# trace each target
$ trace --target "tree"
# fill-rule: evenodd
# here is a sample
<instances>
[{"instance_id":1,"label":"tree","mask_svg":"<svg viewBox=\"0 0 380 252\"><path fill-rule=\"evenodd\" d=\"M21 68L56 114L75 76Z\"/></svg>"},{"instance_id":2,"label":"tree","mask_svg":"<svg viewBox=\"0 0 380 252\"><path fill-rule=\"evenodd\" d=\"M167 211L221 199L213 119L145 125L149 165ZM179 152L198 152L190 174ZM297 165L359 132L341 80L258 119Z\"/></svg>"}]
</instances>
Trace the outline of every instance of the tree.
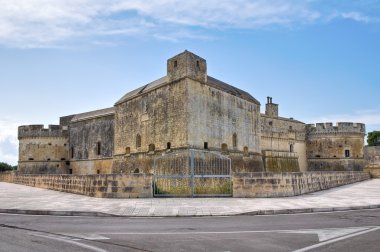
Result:
<instances>
[{"instance_id":1,"label":"tree","mask_svg":"<svg viewBox=\"0 0 380 252\"><path fill-rule=\"evenodd\" d=\"M380 131L372 131L374 132L369 132L368 134L367 143L368 141L368 146L380 146Z\"/></svg>"},{"instance_id":2,"label":"tree","mask_svg":"<svg viewBox=\"0 0 380 252\"><path fill-rule=\"evenodd\" d=\"M6 163L2 162L0 162L0 172L7 171L16 170L17 168L17 166L12 166Z\"/></svg>"}]
</instances>

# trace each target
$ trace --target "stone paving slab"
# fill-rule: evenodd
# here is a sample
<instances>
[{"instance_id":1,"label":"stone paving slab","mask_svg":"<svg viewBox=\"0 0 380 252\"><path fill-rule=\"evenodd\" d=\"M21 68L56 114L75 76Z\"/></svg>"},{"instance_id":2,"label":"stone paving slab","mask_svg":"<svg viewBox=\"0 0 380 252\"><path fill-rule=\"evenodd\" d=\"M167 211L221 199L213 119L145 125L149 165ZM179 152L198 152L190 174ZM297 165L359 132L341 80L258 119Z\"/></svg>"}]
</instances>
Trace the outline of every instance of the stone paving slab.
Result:
<instances>
[{"instance_id":1,"label":"stone paving slab","mask_svg":"<svg viewBox=\"0 0 380 252\"><path fill-rule=\"evenodd\" d=\"M375 208L380 208L380 179L375 179L295 197L275 198L161 198L139 199L114 199L96 198L25 186L11 183L0 182L0 213L38 214L63 215L90 216L132 216L136 217L175 216L220 216L249 214L253 215L262 214L280 214L353 210Z\"/></svg>"}]
</instances>

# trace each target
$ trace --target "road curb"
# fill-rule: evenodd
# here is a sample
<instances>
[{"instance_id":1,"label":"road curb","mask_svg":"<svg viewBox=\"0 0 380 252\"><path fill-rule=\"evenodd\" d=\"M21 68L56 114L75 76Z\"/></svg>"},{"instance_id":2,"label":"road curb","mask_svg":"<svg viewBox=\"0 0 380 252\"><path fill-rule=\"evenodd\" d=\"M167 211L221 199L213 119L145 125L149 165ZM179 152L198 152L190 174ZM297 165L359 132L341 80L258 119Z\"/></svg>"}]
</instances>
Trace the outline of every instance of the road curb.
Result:
<instances>
[{"instance_id":1,"label":"road curb","mask_svg":"<svg viewBox=\"0 0 380 252\"><path fill-rule=\"evenodd\" d=\"M201 217L224 216L231 216L254 215L273 215L288 214L311 213L319 213L328 212L345 211L360 210L371 209L375 209L380 208L380 203L375 205L344 207L318 208L289 209L271 210L260 210L248 212L231 214L209 215L211 214L205 215L173 215L169 216L157 215L121 215L111 214L100 212L71 211L64 211L42 210L36 210L14 209L0 209L0 213L16 214L33 215L41 215L64 216L76 216L99 217Z\"/></svg>"},{"instance_id":2,"label":"road curb","mask_svg":"<svg viewBox=\"0 0 380 252\"><path fill-rule=\"evenodd\" d=\"M99 217L119 217L119 215L116 215L99 212L95 212L75 211L63 211L43 210L34 210L14 209L0 209L0 213L16 214L33 215L43 215L64 216L78 216Z\"/></svg>"},{"instance_id":3,"label":"road curb","mask_svg":"<svg viewBox=\"0 0 380 252\"><path fill-rule=\"evenodd\" d=\"M261 210L249 212L238 214L236 215L267 215L288 214L309 213L319 213L328 212L345 211L360 210L371 209L375 209L380 208L380 204L376 204L374 205L361 206L343 207L319 208L312 208L294 209L290 209L270 210Z\"/></svg>"}]
</instances>

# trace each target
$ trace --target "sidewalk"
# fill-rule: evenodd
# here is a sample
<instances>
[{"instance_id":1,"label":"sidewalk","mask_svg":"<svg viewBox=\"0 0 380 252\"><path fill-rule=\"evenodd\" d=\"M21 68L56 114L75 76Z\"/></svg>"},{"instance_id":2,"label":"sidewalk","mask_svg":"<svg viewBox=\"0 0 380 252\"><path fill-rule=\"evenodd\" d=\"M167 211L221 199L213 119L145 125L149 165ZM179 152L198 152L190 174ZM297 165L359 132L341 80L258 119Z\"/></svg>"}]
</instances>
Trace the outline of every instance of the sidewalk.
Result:
<instances>
[{"instance_id":1,"label":"sidewalk","mask_svg":"<svg viewBox=\"0 0 380 252\"><path fill-rule=\"evenodd\" d=\"M133 216L137 217L158 216L216 216L250 214L252 215L261 214L299 213L306 212L319 212L375 208L380 208L380 178L366 181L300 196L284 198L255 198L251 199L241 198L162 198L140 199L112 199L96 198L48 190L8 183L0 182L0 213L40 214L90 216Z\"/></svg>"}]
</instances>

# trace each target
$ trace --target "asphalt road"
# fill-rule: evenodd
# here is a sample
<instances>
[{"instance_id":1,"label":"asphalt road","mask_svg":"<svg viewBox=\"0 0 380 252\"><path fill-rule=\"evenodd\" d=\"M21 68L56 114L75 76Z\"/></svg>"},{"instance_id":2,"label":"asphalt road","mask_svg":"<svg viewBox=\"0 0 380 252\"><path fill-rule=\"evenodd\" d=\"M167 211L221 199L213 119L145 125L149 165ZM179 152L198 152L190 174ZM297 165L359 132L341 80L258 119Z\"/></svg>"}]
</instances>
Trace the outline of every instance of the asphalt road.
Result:
<instances>
[{"instance_id":1,"label":"asphalt road","mask_svg":"<svg viewBox=\"0 0 380 252\"><path fill-rule=\"evenodd\" d=\"M113 251L346 251L379 251L380 245L380 209L373 210L308 214L256 216L216 217L182 218L178 217L164 218L74 217L38 216L0 214L0 251Z\"/></svg>"}]
</instances>

